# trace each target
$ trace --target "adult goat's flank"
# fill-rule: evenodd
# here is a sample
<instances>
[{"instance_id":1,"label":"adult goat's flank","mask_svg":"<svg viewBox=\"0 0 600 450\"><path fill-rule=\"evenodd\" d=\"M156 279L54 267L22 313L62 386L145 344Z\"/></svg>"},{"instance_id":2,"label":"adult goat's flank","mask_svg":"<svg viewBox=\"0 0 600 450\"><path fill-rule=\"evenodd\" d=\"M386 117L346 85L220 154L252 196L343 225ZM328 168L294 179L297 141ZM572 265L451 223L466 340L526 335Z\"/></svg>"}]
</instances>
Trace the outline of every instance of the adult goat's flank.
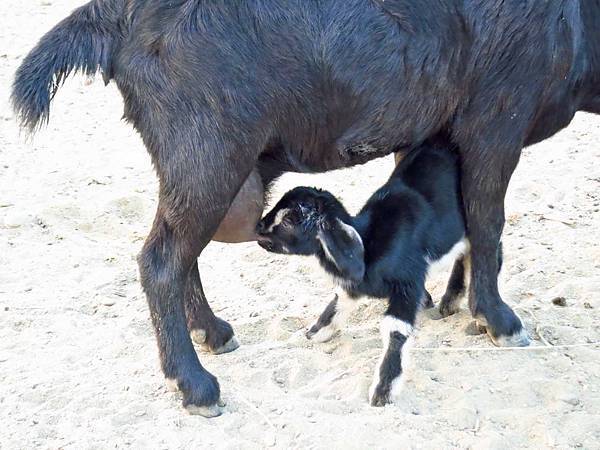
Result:
<instances>
[{"instance_id":1,"label":"adult goat's flank","mask_svg":"<svg viewBox=\"0 0 600 450\"><path fill-rule=\"evenodd\" d=\"M600 111L600 0L558 0L550 2L513 0L469 2L454 0L257 0L235 1L164 0L94 0L81 7L44 35L18 68L13 88L13 104L24 126L33 129L48 119L50 99L63 79L77 69L88 74L101 70L105 81L114 80L124 98L124 116L140 133L160 178L159 199L154 225L139 257L140 274L155 328L163 373L182 391L184 407L204 415L219 415L220 388L216 378L202 367L190 339L190 331L209 351L222 352L237 347L230 324L214 316L204 296L196 259L213 236L226 240L254 239L254 228L263 207L263 190L284 171L321 171L358 164L394 151L403 155L434 140L457 148L461 164L463 202L471 251L470 308L497 345L527 345L520 320L501 299L497 283L497 250L504 222L503 199L523 146L545 139L567 125L577 110Z\"/></svg>"}]
</instances>

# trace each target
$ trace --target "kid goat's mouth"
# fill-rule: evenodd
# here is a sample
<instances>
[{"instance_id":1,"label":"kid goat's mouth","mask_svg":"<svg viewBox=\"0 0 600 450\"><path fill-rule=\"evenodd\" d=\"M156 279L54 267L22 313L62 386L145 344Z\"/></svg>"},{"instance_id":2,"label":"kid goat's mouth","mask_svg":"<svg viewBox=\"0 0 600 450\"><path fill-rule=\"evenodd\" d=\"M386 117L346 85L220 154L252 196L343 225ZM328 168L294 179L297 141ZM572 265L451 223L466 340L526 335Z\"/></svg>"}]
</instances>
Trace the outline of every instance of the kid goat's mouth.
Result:
<instances>
[{"instance_id":1,"label":"kid goat's mouth","mask_svg":"<svg viewBox=\"0 0 600 450\"><path fill-rule=\"evenodd\" d=\"M275 250L275 244L268 238L264 236L259 235L257 241L258 245L265 249L266 250L271 252Z\"/></svg>"}]
</instances>

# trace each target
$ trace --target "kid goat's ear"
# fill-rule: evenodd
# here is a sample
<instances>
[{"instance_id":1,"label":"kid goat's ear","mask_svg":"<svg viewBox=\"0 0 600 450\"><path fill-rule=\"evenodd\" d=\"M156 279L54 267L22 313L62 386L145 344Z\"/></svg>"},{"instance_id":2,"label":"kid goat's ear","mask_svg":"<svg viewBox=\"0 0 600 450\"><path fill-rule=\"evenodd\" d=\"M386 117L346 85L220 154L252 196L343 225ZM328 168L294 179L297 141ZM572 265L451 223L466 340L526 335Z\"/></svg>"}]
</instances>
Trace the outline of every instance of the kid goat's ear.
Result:
<instances>
[{"instance_id":1,"label":"kid goat's ear","mask_svg":"<svg viewBox=\"0 0 600 450\"><path fill-rule=\"evenodd\" d=\"M337 267L343 277L356 281L362 280L365 272L364 253L364 249L361 237L353 227L344 223L337 218L319 231L317 236L320 241L326 257Z\"/></svg>"}]
</instances>

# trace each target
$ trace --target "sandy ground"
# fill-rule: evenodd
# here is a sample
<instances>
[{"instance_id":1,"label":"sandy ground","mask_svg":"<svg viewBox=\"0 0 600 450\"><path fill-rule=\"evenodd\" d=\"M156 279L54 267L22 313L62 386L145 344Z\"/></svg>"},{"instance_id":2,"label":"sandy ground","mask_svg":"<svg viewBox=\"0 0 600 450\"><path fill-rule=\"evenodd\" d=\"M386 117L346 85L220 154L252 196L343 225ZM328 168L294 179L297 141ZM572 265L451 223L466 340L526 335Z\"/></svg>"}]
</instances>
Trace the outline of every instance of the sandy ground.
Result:
<instances>
[{"instance_id":1,"label":"sandy ground","mask_svg":"<svg viewBox=\"0 0 600 450\"><path fill-rule=\"evenodd\" d=\"M123 103L114 85L104 88L99 80L88 86L81 77L67 83L55 100L50 126L29 143L20 136L6 98L15 68L40 35L78 4L78 0L29 1L4 0L0 8L0 425L0 449L49 448L375 448L533 448L600 448L600 345L600 280L600 119L579 114L571 127L547 142L525 150L507 196L507 225L504 236L506 261L501 277L504 296L523 318L534 341L530 350L497 350L485 336L469 336L464 331L471 321L467 310L442 321L422 316L405 391L394 405L379 409L367 407L366 392L381 347L377 327L383 304L366 300L352 317L348 328L329 344L312 344L303 338L302 331L327 303L333 287L309 259L273 256L251 244L231 245L211 244L200 257L200 269L213 309L232 323L242 344L236 352L220 356L200 355L204 365L219 377L226 406L223 416L210 420L184 414L178 394L167 392L159 370L157 353L145 299L141 292L135 259L151 222L155 206L156 182L148 157L137 134L120 120ZM285 176L273 198L296 184L309 184L330 188L354 210L389 174L393 160L386 158L355 169L317 176ZM447 273L429 281L435 300L440 298ZM552 298L565 297L566 306L553 305Z\"/></svg>"}]
</instances>

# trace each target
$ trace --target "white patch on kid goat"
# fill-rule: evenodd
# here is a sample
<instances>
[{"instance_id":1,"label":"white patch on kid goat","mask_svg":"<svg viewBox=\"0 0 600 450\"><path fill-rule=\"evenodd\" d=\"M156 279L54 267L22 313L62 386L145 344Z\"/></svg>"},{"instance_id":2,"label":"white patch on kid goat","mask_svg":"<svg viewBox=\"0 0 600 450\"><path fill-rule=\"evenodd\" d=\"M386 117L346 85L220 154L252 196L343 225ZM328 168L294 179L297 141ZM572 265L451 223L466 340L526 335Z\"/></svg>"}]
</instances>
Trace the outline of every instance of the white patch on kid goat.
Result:
<instances>
[{"instance_id":1,"label":"white patch on kid goat","mask_svg":"<svg viewBox=\"0 0 600 450\"><path fill-rule=\"evenodd\" d=\"M386 347L389 343L389 338L390 334L394 332L398 332L404 336L408 337L413 333L414 327L410 324L406 322L389 315L386 315L381 322L380 329L381 335Z\"/></svg>"},{"instance_id":2,"label":"white patch on kid goat","mask_svg":"<svg viewBox=\"0 0 600 450\"><path fill-rule=\"evenodd\" d=\"M284 208L279 210L276 214L274 219L272 223L267 230L267 233L271 233L273 231L274 227L280 225L286 215L289 211L289 208Z\"/></svg>"},{"instance_id":3,"label":"white patch on kid goat","mask_svg":"<svg viewBox=\"0 0 600 450\"><path fill-rule=\"evenodd\" d=\"M426 259L429 266L427 274L427 277L434 275L439 272L448 269L456 260L470 251L470 244L467 238L465 236L450 249L450 251L440 258L436 260Z\"/></svg>"}]
</instances>

